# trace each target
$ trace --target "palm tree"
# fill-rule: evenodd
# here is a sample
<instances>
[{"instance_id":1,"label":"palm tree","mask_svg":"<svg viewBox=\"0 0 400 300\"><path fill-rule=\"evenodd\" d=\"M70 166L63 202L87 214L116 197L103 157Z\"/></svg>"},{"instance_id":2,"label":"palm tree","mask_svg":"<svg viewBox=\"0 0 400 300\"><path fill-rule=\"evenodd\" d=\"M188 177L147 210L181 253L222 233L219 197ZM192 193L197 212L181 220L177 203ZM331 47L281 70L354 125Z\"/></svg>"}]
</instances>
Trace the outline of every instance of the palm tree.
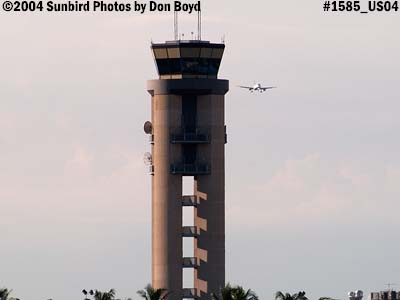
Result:
<instances>
[{"instance_id":1,"label":"palm tree","mask_svg":"<svg viewBox=\"0 0 400 300\"><path fill-rule=\"evenodd\" d=\"M275 300L307 300L309 299L305 296L306 292L302 291L299 292L294 294L285 293L285 294L280 291L277 291L275 295Z\"/></svg>"},{"instance_id":2,"label":"palm tree","mask_svg":"<svg viewBox=\"0 0 400 300\"><path fill-rule=\"evenodd\" d=\"M229 282L220 290L219 295L212 293L211 296L213 300L258 300L258 297L255 292L250 289L246 291L243 287L236 285L238 286L231 286Z\"/></svg>"},{"instance_id":3,"label":"palm tree","mask_svg":"<svg viewBox=\"0 0 400 300\"><path fill-rule=\"evenodd\" d=\"M10 296L12 290L9 290L5 288L4 289L0 289L0 300L9 300L9 296Z\"/></svg>"},{"instance_id":4,"label":"palm tree","mask_svg":"<svg viewBox=\"0 0 400 300\"><path fill-rule=\"evenodd\" d=\"M94 296L94 300L114 300L115 298L115 290L113 289L111 289L107 292L103 292L96 290Z\"/></svg>"},{"instance_id":5,"label":"palm tree","mask_svg":"<svg viewBox=\"0 0 400 300\"><path fill-rule=\"evenodd\" d=\"M243 287L239 286L235 286L233 290L233 294L232 295L234 300L258 300L258 297L255 292L250 289L249 289L246 291Z\"/></svg>"},{"instance_id":6,"label":"palm tree","mask_svg":"<svg viewBox=\"0 0 400 300\"><path fill-rule=\"evenodd\" d=\"M141 296L144 300L166 300L167 298L171 293L172 292L169 292L165 289L159 288L161 289L157 289L153 288L151 284L148 284L144 289L137 291L137 294Z\"/></svg>"},{"instance_id":7,"label":"palm tree","mask_svg":"<svg viewBox=\"0 0 400 300\"><path fill-rule=\"evenodd\" d=\"M214 293L211 293L211 298L214 300L233 300L234 287L231 286L230 283L229 283L220 289L218 295Z\"/></svg>"}]
</instances>

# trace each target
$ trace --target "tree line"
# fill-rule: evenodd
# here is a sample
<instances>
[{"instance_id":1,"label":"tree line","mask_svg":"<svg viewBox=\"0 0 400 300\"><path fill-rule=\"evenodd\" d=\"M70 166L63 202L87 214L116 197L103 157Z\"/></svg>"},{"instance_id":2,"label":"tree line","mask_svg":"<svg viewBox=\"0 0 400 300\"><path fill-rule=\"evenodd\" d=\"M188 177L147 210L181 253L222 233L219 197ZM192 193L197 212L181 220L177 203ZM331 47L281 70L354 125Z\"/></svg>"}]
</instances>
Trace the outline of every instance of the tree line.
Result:
<instances>
[{"instance_id":1,"label":"tree line","mask_svg":"<svg viewBox=\"0 0 400 300\"><path fill-rule=\"evenodd\" d=\"M245 289L241 286L228 283L216 293L211 293L212 300L259 300L257 295L252 289ZM149 284L143 289L136 292L144 300L167 300L169 295L173 293L173 291L169 291L165 289L156 289ZM116 297L116 289L109 289L111 290L103 292L98 290L88 292L85 290L82 291L85 296L85 300L90 300L88 294L93 297L93 300L124 300ZM279 291L275 293L275 300L309 300L306 296L306 292L302 291L294 294L286 293ZM5 288L0 289L0 300L22 300L11 296L12 290ZM322 297L318 300L335 300L329 297ZM132 298L127 298L126 300L132 300ZM50 300L54 299L46 299Z\"/></svg>"}]
</instances>

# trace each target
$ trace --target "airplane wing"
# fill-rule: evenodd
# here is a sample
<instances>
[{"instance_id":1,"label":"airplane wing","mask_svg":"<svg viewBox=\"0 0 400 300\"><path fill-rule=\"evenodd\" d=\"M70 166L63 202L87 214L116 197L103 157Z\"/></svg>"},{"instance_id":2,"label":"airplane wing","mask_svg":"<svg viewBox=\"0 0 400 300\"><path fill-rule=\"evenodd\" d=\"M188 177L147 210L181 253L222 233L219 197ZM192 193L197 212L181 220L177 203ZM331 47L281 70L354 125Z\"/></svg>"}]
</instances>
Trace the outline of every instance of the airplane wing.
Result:
<instances>
[{"instance_id":1,"label":"airplane wing","mask_svg":"<svg viewBox=\"0 0 400 300\"><path fill-rule=\"evenodd\" d=\"M247 89L251 90L249 89L253 89L253 87L245 86L239 86L238 87Z\"/></svg>"},{"instance_id":2,"label":"airplane wing","mask_svg":"<svg viewBox=\"0 0 400 300\"><path fill-rule=\"evenodd\" d=\"M273 89L277 87L261 87L260 89L264 91L268 90L269 89Z\"/></svg>"}]
</instances>

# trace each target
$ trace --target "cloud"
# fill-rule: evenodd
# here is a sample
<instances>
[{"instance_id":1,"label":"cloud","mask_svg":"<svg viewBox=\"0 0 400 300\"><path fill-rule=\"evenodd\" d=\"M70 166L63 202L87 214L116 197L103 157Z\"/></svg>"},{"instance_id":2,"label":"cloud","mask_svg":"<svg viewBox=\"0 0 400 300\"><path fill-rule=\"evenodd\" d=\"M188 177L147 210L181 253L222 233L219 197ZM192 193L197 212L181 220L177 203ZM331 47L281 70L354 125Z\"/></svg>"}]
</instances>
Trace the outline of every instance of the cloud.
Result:
<instances>
[{"instance_id":1,"label":"cloud","mask_svg":"<svg viewBox=\"0 0 400 300\"><path fill-rule=\"evenodd\" d=\"M93 154L92 154L86 149L80 146L76 149L75 149L73 154L71 158L66 162L65 168L67 173L79 175L80 174L87 174L92 169L92 165L94 160Z\"/></svg>"},{"instance_id":2,"label":"cloud","mask_svg":"<svg viewBox=\"0 0 400 300\"><path fill-rule=\"evenodd\" d=\"M72 231L79 223L118 224L122 223L141 224L148 222L149 207L150 201L145 200L150 197L149 179L142 161L142 155L125 145L112 145L99 149L93 145L77 144L67 151L65 155L57 157L56 161L64 159L64 165L58 162L55 166L53 161L44 159L51 153L43 152L37 159L41 160L41 169L44 175L22 174L22 166L17 173L12 175L0 171L0 179L7 179L8 185L0 188L0 198L7 209L0 212L0 222L4 224L17 223L22 227L32 222L46 226L51 223L53 226L70 227Z\"/></svg>"},{"instance_id":3,"label":"cloud","mask_svg":"<svg viewBox=\"0 0 400 300\"><path fill-rule=\"evenodd\" d=\"M4 150L5 143L6 144L12 141L15 135L18 122L18 118L16 114L12 112L1 112L0 110L0 148L1 146Z\"/></svg>"},{"instance_id":4,"label":"cloud","mask_svg":"<svg viewBox=\"0 0 400 300\"><path fill-rule=\"evenodd\" d=\"M228 219L235 220L234 226L243 225L242 221L249 226L262 227L268 225L318 224L326 221L334 223L361 222L366 219L372 222L387 221L391 220L398 223L396 213L400 206L395 200L400 196L400 188L398 184L400 177L400 169L393 166L384 166L376 167L372 164L367 166L358 166L353 163L338 161L334 162L326 160L318 154L312 154L300 159L290 159L285 161L272 177L261 184L250 187L248 192L251 196L251 205L243 206L242 201L235 201L231 208L228 207Z\"/></svg>"}]
</instances>

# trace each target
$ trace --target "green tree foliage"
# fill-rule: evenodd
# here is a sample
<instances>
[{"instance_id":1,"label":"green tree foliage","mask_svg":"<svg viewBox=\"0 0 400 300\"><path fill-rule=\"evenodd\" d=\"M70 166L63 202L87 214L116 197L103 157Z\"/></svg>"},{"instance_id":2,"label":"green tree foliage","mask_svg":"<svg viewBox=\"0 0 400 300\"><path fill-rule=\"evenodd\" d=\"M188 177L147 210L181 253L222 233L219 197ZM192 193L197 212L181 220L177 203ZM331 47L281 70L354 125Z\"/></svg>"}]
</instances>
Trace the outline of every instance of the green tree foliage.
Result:
<instances>
[{"instance_id":1,"label":"green tree foliage","mask_svg":"<svg viewBox=\"0 0 400 300\"><path fill-rule=\"evenodd\" d=\"M148 284L144 289L137 291L137 294L141 296L144 300L163 300L167 299L168 295L170 295L170 291L169 293L166 289L156 289L151 286L151 284Z\"/></svg>"},{"instance_id":2,"label":"green tree foliage","mask_svg":"<svg viewBox=\"0 0 400 300\"><path fill-rule=\"evenodd\" d=\"M9 290L5 288L1 289L0 290L0 300L12 300L9 297L11 293L12 290Z\"/></svg>"},{"instance_id":3,"label":"green tree foliage","mask_svg":"<svg viewBox=\"0 0 400 300\"><path fill-rule=\"evenodd\" d=\"M211 295L213 300L257 300L259 299L255 292L250 289L246 290L242 287L238 285L234 286L233 286L228 283L228 284L223 287L219 292L220 293L212 293Z\"/></svg>"},{"instance_id":4,"label":"green tree foliage","mask_svg":"<svg viewBox=\"0 0 400 300\"><path fill-rule=\"evenodd\" d=\"M294 294L284 293L280 291L277 291L275 295L275 300L307 300L309 299L305 296L306 292L302 291L299 292Z\"/></svg>"},{"instance_id":5,"label":"green tree foliage","mask_svg":"<svg viewBox=\"0 0 400 300\"><path fill-rule=\"evenodd\" d=\"M107 292L103 292L96 290L94 294L94 300L115 300L115 290L113 289L111 289Z\"/></svg>"}]
</instances>

